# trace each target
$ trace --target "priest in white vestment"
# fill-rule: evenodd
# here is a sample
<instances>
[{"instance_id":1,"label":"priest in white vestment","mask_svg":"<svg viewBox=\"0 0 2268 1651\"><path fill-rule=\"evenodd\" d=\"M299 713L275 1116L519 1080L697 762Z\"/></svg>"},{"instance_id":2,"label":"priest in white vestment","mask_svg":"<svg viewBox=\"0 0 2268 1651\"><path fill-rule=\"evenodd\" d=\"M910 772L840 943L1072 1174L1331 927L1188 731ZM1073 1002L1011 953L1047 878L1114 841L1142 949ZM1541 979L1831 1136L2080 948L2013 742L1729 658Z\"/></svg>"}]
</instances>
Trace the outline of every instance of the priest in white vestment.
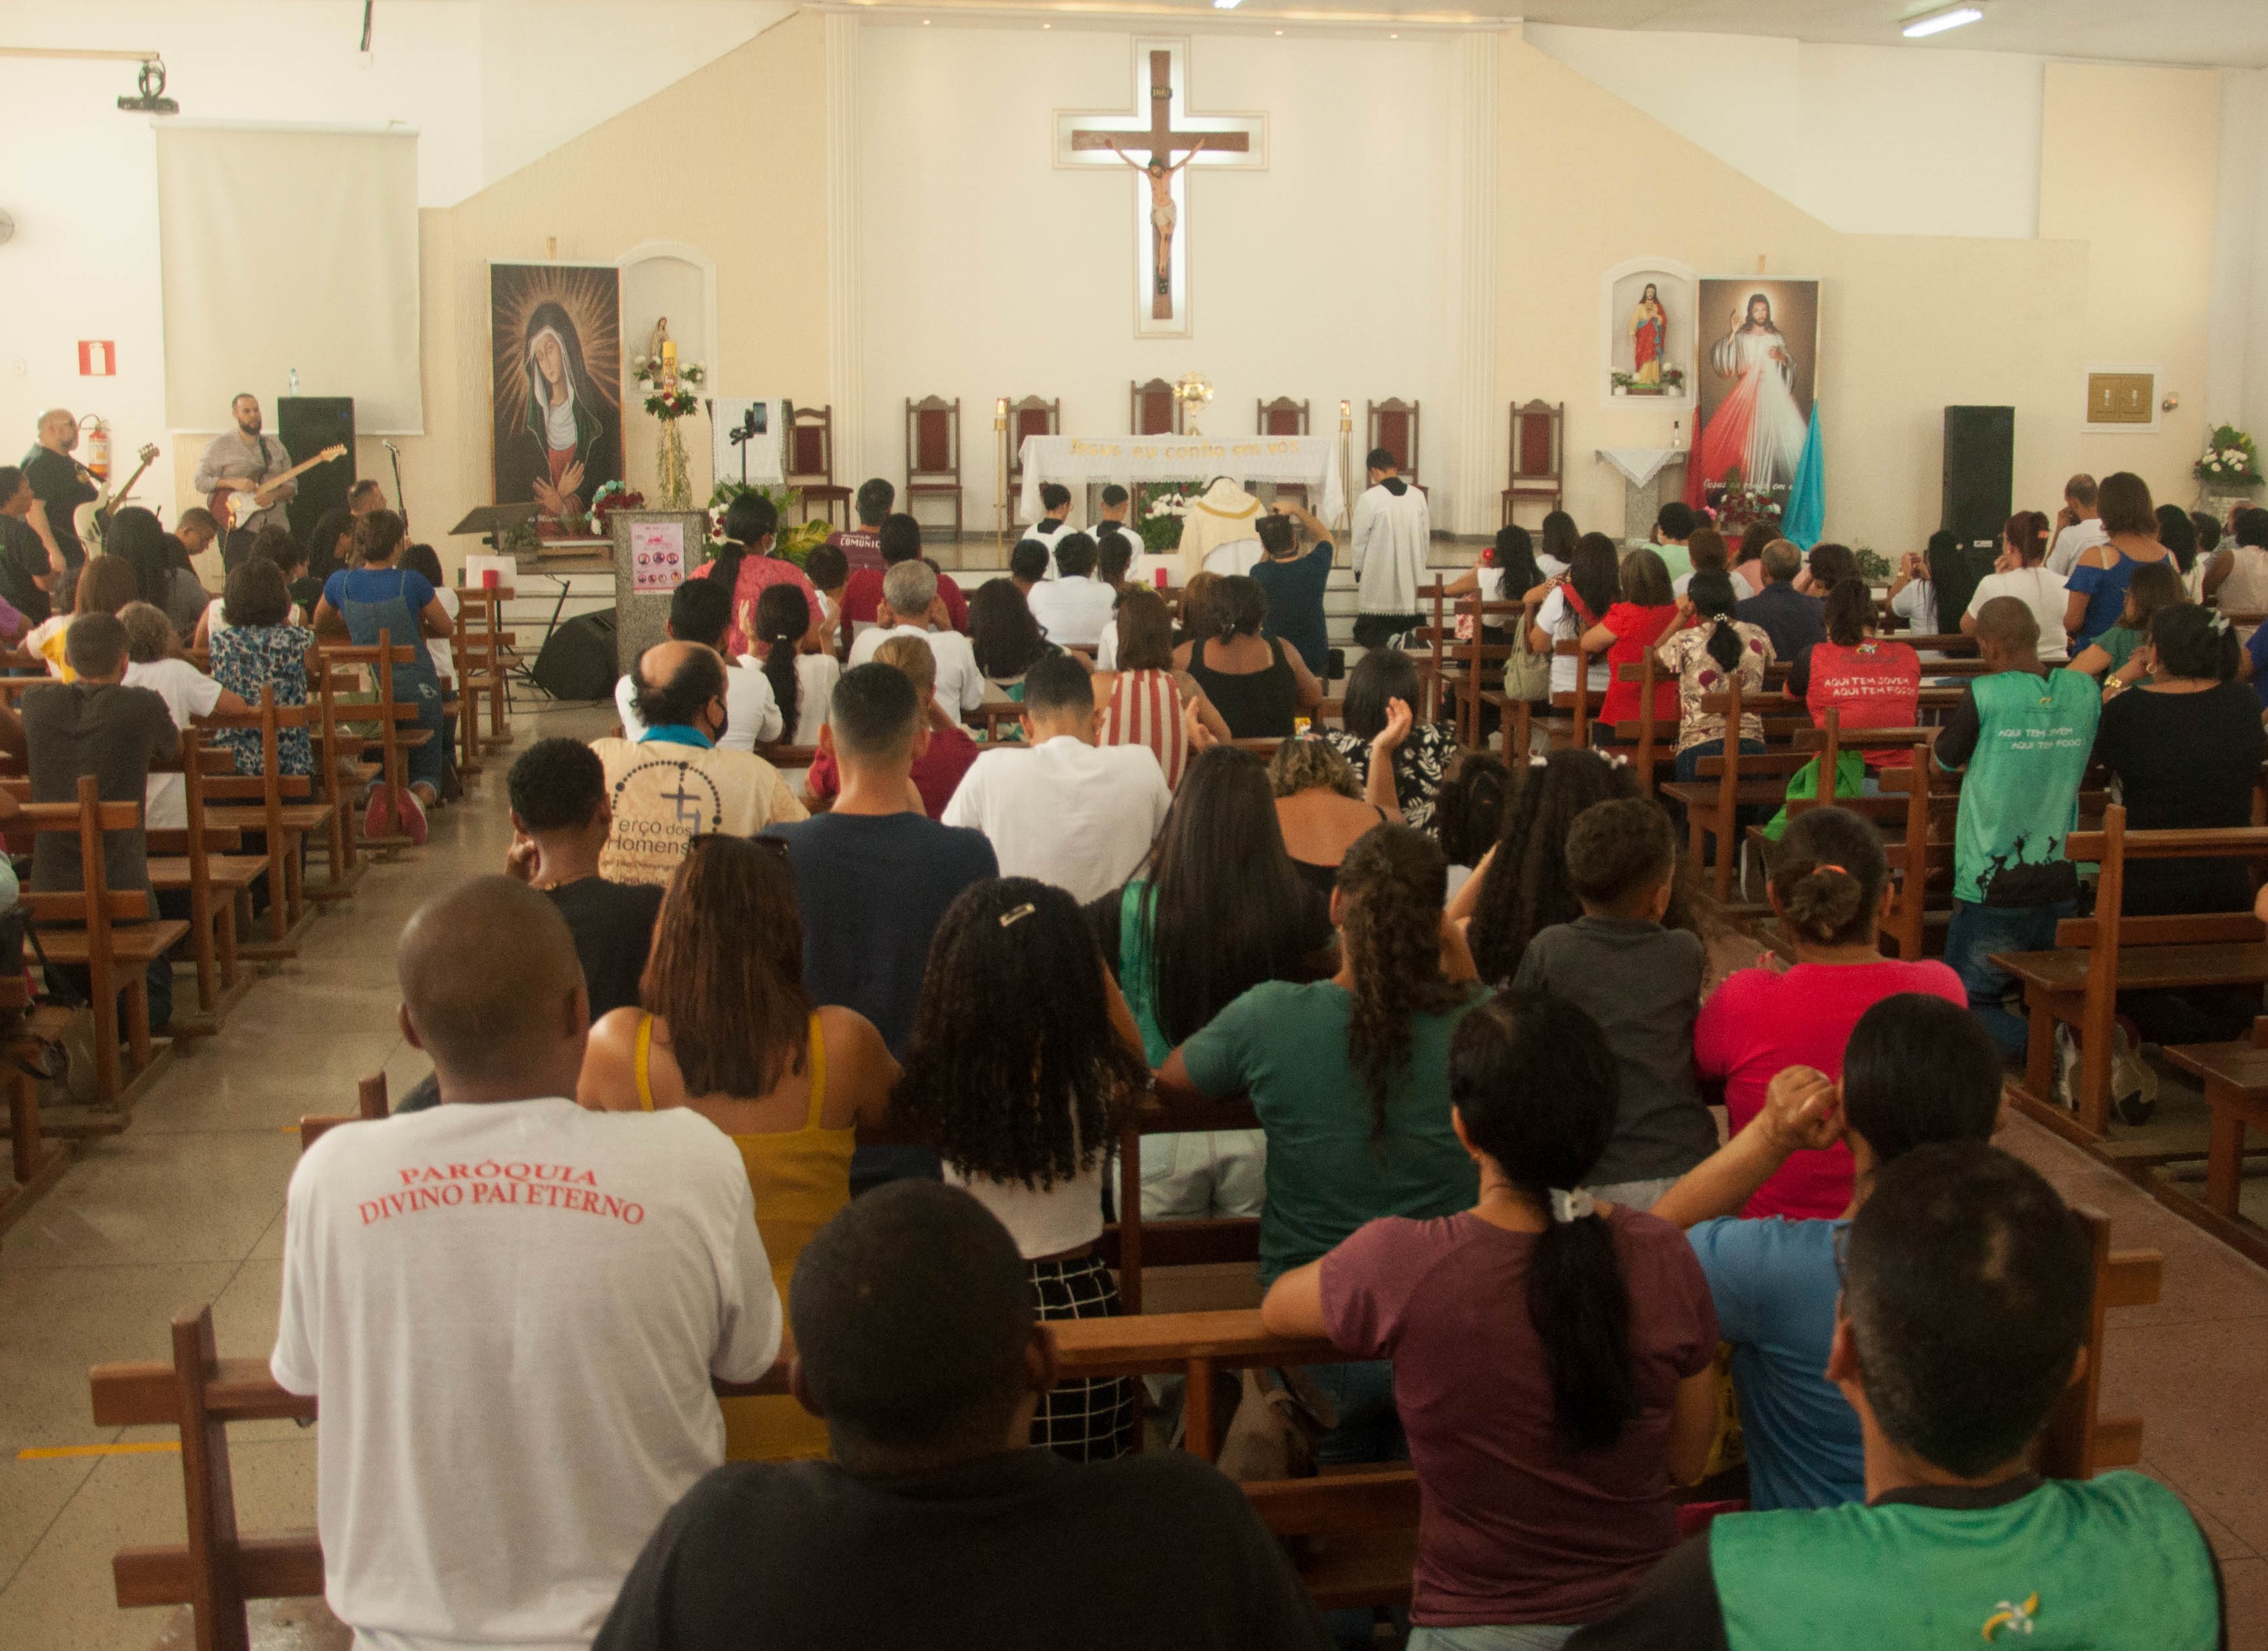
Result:
<instances>
[{"instance_id":1,"label":"priest in white vestment","mask_svg":"<svg viewBox=\"0 0 2268 1651\"><path fill-rule=\"evenodd\" d=\"M1374 648L1422 622L1418 591L1423 582L1430 543L1430 510L1425 493L1401 477L1393 453L1382 447L1372 450L1366 461L1369 486L1356 503L1351 520L1352 566L1359 580L1358 609L1353 638L1359 646Z\"/></svg>"},{"instance_id":2,"label":"priest in white vestment","mask_svg":"<svg viewBox=\"0 0 2268 1651\"><path fill-rule=\"evenodd\" d=\"M1263 509L1261 503L1233 479L1217 476L1204 494L1191 501L1185 514L1180 546L1183 583L1201 571L1246 572L1260 557L1256 526ZM1240 542L1248 542L1252 555L1241 567L1234 566L1235 556L1214 560L1214 553Z\"/></svg>"}]
</instances>

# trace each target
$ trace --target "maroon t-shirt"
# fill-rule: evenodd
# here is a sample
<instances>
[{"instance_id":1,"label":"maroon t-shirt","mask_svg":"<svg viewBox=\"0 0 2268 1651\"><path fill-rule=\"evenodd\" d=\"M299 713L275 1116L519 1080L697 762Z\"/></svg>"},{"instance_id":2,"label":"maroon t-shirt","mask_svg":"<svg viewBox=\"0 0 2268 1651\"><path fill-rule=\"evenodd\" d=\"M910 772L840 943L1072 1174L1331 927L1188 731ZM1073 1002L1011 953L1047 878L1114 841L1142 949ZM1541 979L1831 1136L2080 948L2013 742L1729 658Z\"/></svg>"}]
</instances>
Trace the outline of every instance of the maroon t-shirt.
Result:
<instances>
[{"instance_id":1,"label":"maroon t-shirt","mask_svg":"<svg viewBox=\"0 0 2268 1651\"><path fill-rule=\"evenodd\" d=\"M1587 1624L1612 1611L1678 1539L1665 1455L1677 1382L1710 1367L1719 1334L1705 1275L1684 1234L1665 1221L1616 1205L1609 1216L1631 1304L1630 1343L1642 1410L1611 1448L1572 1453L1561 1444L1543 1353L1526 1307L1527 1273L1537 1235L1505 1230L1467 1212L1442 1220L1383 1219L1368 1223L1322 1261L1322 1313L1332 1342L1357 1358L1392 1357L1395 1399L1420 1485L1422 1508L1411 1619L1427 1626Z\"/></svg>"},{"instance_id":2,"label":"maroon t-shirt","mask_svg":"<svg viewBox=\"0 0 2268 1651\"><path fill-rule=\"evenodd\" d=\"M831 532L825 542L843 551L848 566L855 573L861 570L881 571L885 565L880 554L878 530L862 527Z\"/></svg>"}]
</instances>

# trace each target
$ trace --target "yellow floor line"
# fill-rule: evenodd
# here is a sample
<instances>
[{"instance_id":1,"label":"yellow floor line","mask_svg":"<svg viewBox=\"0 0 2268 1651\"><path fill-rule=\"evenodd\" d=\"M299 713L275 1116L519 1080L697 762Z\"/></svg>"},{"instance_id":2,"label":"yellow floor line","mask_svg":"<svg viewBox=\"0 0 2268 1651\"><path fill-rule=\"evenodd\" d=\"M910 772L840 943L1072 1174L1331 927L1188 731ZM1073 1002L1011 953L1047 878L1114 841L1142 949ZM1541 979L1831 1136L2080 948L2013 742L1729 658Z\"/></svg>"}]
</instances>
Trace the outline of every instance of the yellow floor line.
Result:
<instances>
[{"instance_id":1,"label":"yellow floor line","mask_svg":"<svg viewBox=\"0 0 2268 1651\"><path fill-rule=\"evenodd\" d=\"M180 1448L178 1441L132 1441L91 1445L21 1448L17 1454L17 1461L27 1461L129 1454L178 1453Z\"/></svg>"}]
</instances>

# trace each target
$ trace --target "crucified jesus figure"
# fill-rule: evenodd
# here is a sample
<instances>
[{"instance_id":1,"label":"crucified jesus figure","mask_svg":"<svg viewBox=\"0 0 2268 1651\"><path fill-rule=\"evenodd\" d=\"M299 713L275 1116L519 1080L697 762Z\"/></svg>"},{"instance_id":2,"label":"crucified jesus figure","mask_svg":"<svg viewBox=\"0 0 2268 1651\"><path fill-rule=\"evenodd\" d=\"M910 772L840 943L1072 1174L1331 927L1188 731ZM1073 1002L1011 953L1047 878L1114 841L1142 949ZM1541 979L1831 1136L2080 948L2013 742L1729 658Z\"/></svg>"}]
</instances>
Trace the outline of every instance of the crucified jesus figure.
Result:
<instances>
[{"instance_id":1,"label":"crucified jesus figure","mask_svg":"<svg viewBox=\"0 0 2268 1651\"><path fill-rule=\"evenodd\" d=\"M1170 250L1177 220L1177 210L1172 196L1172 178L1205 147L1205 138L1198 137L1181 160L1167 166L1161 151L1154 151L1146 166L1128 155L1115 139L1108 145L1120 158L1145 175L1153 198L1150 218L1153 228L1154 293L1158 298L1171 299Z\"/></svg>"}]
</instances>

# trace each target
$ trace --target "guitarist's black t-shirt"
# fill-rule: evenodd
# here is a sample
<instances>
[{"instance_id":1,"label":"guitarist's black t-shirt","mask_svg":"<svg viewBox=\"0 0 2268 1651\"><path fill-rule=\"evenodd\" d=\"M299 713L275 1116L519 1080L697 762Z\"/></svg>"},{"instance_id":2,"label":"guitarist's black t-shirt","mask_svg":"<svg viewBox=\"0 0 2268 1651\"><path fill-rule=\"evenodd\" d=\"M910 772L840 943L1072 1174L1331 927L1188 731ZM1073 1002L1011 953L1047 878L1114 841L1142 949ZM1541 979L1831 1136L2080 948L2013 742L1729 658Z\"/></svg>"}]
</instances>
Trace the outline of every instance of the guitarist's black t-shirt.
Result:
<instances>
[{"instance_id":1,"label":"guitarist's black t-shirt","mask_svg":"<svg viewBox=\"0 0 2268 1651\"><path fill-rule=\"evenodd\" d=\"M97 487L82 478L79 466L70 456L37 445L25 457L21 467L36 497L43 505L50 532L70 566L75 570L85 560L85 553L74 527L74 513L80 505L92 502L99 496Z\"/></svg>"},{"instance_id":2,"label":"guitarist's black t-shirt","mask_svg":"<svg viewBox=\"0 0 2268 1651\"><path fill-rule=\"evenodd\" d=\"M46 548L28 522L12 516L0 515L0 594L35 625L51 616L50 595L33 581L48 573L50 565Z\"/></svg>"}]
</instances>

